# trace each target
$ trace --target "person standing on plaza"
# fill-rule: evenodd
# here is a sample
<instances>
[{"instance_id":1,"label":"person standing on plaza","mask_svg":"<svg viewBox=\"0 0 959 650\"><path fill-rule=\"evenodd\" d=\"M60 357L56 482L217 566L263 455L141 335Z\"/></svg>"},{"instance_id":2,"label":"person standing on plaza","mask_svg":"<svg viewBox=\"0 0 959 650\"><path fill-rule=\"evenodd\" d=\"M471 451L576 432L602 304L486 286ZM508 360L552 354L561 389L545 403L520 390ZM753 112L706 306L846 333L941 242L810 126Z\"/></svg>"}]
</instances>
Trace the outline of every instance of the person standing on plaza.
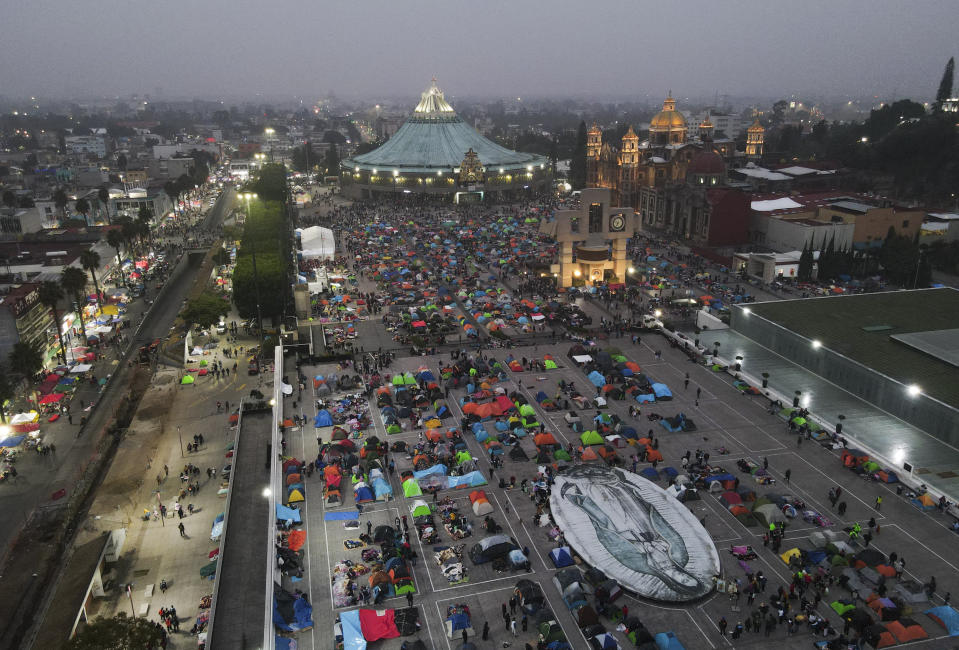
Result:
<instances>
[{"instance_id":1,"label":"person standing on plaza","mask_svg":"<svg viewBox=\"0 0 959 650\"><path fill-rule=\"evenodd\" d=\"M181 521L178 525L179 532L181 537L186 537L184 524Z\"/></svg>"}]
</instances>

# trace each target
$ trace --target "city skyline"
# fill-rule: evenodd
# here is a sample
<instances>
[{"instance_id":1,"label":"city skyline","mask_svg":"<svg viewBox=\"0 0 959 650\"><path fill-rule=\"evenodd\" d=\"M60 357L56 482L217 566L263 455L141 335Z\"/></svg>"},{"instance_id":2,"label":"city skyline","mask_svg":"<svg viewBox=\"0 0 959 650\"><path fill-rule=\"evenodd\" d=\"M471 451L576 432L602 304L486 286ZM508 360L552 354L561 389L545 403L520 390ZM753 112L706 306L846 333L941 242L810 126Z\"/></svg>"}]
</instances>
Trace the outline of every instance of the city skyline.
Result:
<instances>
[{"instance_id":1,"label":"city skyline","mask_svg":"<svg viewBox=\"0 0 959 650\"><path fill-rule=\"evenodd\" d=\"M0 76L4 97L120 96L161 92L171 97L321 96L331 91L348 98L399 98L417 95L435 74L448 96L625 96L640 88L640 99L654 101L671 89L679 97L799 95L932 98L944 63L955 53L953 4L944 1L907 6L892 2L808 3L791 16L765 3L742 1L720 7L701 1L668 4L610 1L597 8L579 3L539 3L454 6L434 2L320 6L292 0L280 8L209 1L182 14L160 5L122 5L96 0L80 5L61 1L7 7L7 24L16 26L0 44L6 66ZM38 35L49 45L37 49Z\"/></svg>"}]
</instances>

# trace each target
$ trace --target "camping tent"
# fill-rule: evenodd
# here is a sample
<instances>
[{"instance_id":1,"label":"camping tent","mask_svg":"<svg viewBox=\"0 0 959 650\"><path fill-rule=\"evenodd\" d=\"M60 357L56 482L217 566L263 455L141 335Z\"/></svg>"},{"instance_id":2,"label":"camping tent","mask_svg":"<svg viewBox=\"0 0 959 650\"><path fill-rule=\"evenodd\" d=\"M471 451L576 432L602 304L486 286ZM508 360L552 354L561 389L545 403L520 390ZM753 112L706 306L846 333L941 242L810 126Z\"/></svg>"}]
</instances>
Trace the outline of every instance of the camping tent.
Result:
<instances>
[{"instance_id":1,"label":"camping tent","mask_svg":"<svg viewBox=\"0 0 959 650\"><path fill-rule=\"evenodd\" d=\"M665 384L659 383L653 383L652 386L653 392L657 400L668 400L672 399L672 394L669 388Z\"/></svg>"},{"instance_id":2,"label":"camping tent","mask_svg":"<svg viewBox=\"0 0 959 650\"><path fill-rule=\"evenodd\" d=\"M431 510L428 504L424 500L418 499L413 502L410 508L413 517L428 516L431 514Z\"/></svg>"},{"instance_id":3,"label":"camping tent","mask_svg":"<svg viewBox=\"0 0 959 650\"><path fill-rule=\"evenodd\" d=\"M685 650L685 648L672 631L667 632L662 632L655 635L655 643L660 650Z\"/></svg>"},{"instance_id":4,"label":"camping tent","mask_svg":"<svg viewBox=\"0 0 959 650\"><path fill-rule=\"evenodd\" d=\"M572 557L569 546L564 546L562 547L554 548L548 555L556 568L561 568L570 566L574 563Z\"/></svg>"},{"instance_id":5,"label":"camping tent","mask_svg":"<svg viewBox=\"0 0 959 650\"><path fill-rule=\"evenodd\" d=\"M475 516L482 516L490 513L494 510L487 498L485 491L481 490L476 490L470 493L469 497L472 505L472 509Z\"/></svg>"},{"instance_id":6,"label":"camping tent","mask_svg":"<svg viewBox=\"0 0 959 650\"><path fill-rule=\"evenodd\" d=\"M954 608L945 605L925 610L924 613L947 630L949 636L959 636L959 613Z\"/></svg>"},{"instance_id":7,"label":"camping tent","mask_svg":"<svg viewBox=\"0 0 959 650\"><path fill-rule=\"evenodd\" d=\"M603 445L605 441L601 435L595 430L584 431L580 436L583 446L598 445Z\"/></svg>"},{"instance_id":8,"label":"camping tent","mask_svg":"<svg viewBox=\"0 0 959 650\"><path fill-rule=\"evenodd\" d=\"M403 482L404 497L414 497L422 495L422 491L418 483L414 478L410 477Z\"/></svg>"}]
</instances>

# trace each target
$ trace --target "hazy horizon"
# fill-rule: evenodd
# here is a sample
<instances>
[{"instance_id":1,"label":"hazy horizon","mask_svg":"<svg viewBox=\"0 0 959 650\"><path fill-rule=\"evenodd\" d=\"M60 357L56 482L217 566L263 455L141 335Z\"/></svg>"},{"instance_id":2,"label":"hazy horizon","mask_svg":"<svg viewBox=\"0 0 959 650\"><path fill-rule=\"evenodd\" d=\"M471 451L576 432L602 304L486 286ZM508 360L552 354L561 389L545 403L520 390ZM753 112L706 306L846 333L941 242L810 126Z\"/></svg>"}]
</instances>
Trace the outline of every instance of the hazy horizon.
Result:
<instances>
[{"instance_id":1,"label":"hazy horizon","mask_svg":"<svg viewBox=\"0 0 959 650\"><path fill-rule=\"evenodd\" d=\"M910 97L920 102L932 99L946 60L956 53L956 3L942 0L908 4L887 0L832 2L817 0L786 11L777 3L737 0L725 4L698 0L671 3L619 0L596 3L550 2L450 4L435 1L343 3L327 6L296 0L270 5L241 5L220 0L143 4L90 0L83 3L52 0L46 3L17 4L5 7L7 29L0 45L0 92L7 98L37 96L56 98L148 94L171 98L315 98L333 92L342 97L401 101L418 96L434 74L449 97L632 97L634 101L658 101L670 88L678 98L819 96L824 97Z\"/></svg>"}]
</instances>

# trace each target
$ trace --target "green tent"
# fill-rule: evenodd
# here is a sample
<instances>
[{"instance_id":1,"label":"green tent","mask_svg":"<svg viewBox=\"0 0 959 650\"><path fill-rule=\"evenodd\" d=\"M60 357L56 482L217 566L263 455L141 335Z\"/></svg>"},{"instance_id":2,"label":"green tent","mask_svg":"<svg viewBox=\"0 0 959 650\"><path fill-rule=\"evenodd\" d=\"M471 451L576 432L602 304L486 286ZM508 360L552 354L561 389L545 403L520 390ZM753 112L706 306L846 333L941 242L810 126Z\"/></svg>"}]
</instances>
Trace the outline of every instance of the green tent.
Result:
<instances>
[{"instance_id":1,"label":"green tent","mask_svg":"<svg viewBox=\"0 0 959 650\"><path fill-rule=\"evenodd\" d=\"M528 429L538 427L539 424L534 417L530 418L524 417L522 420L523 426Z\"/></svg>"},{"instance_id":2,"label":"green tent","mask_svg":"<svg viewBox=\"0 0 959 650\"><path fill-rule=\"evenodd\" d=\"M544 364L545 365L545 369L548 370L557 369L558 366L557 366L556 362L550 359L547 359Z\"/></svg>"},{"instance_id":3,"label":"green tent","mask_svg":"<svg viewBox=\"0 0 959 650\"><path fill-rule=\"evenodd\" d=\"M408 593L412 594L417 592L411 579L409 582L403 582L394 586L394 588L396 595L403 595Z\"/></svg>"},{"instance_id":4,"label":"green tent","mask_svg":"<svg viewBox=\"0 0 959 650\"><path fill-rule=\"evenodd\" d=\"M195 380L195 378L191 375L185 375L181 380L181 385L186 385L193 384Z\"/></svg>"},{"instance_id":5,"label":"green tent","mask_svg":"<svg viewBox=\"0 0 959 650\"><path fill-rule=\"evenodd\" d=\"M456 453L456 461L457 465L458 465L472 461L472 456L468 451L462 450Z\"/></svg>"},{"instance_id":6,"label":"green tent","mask_svg":"<svg viewBox=\"0 0 959 650\"><path fill-rule=\"evenodd\" d=\"M848 612L855 609L855 605L849 601L836 600L831 603L830 606L836 613L842 616Z\"/></svg>"},{"instance_id":7,"label":"green tent","mask_svg":"<svg viewBox=\"0 0 959 650\"><path fill-rule=\"evenodd\" d=\"M530 404L522 404L519 408L519 412L521 416L535 416L535 412L533 408Z\"/></svg>"},{"instance_id":8,"label":"green tent","mask_svg":"<svg viewBox=\"0 0 959 650\"><path fill-rule=\"evenodd\" d=\"M402 386L404 382L403 377L402 375L398 374L392 378L392 384L395 386Z\"/></svg>"},{"instance_id":9,"label":"green tent","mask_svg":"<svg viewBox=\"0 0 959 650\"><path fill-rule=\"evenodd\" d=\"M416 500L411 507L411 512L413 517L428 516L431 514L431 510L429 506L425 501L421 500Z\"/></svg>"},{"instance_id":10,"label":"green tent","mask_svg":"<svg viewBox=\"0 0 959 650\"><path fill-rule=\"evenodd\" d=\"M874 461L868 461L862 465L863 469L869 472L878 472L881 468L879 464Z\"/></svg>"},{"instance_id":11,"label":"green tent","mask_svg":"<svg viewBox=\"0 0 959 650\"><path fill-rule=\"evenodd\" d=\"M621 355L611 355L611 358L614 362L619 363L625 363L627 362L627 358L625 356Z\"/></svg>"},{"instance_id":12,"label":"green tent","mask_svg":"<svg viewBox=\"0 0 959 650\"><path fill-rule=\"evenodd\" d=\"M403 383L407 385L416 385L416 378L410 373L408 372L403 375Z\"/></svg>"},{"instance_id":13,"label":"green tent","mask_svg":"<svg viewBox=\"0 0 959 650\"><path fill-rule=\"evenodd\" d=\"M580 436L582 444L585 446L596 445L601 445L605 442L598 432L594 430L584 431Z\"/></svg>"},{"instance_id":14,"label":"green tent","mask_svg":"<svg viewBox=\"0 0 959 650\"><path fill-rule=\"evenodd\" d=\"M200 361L199 365L200 367L204 367L208 366L208 361L205 359L204 359Z\"/></svg>"},{"instance_id":15,"label":"green tent","mask_svg":"<svg viewBox=\"0 0 959 650\"><path fill-rule=\"evenodd\" d=\"M404 495L407 497L414 497L422 495L422 491L414 478L409 478L403 482L403 487Z\"/></svg>"},{"instance_id":16,"label":"green tent","mask_svg":"<svg viewBox=\"0 0 959 650\"><path fill-rule=\"evenodd\" d=\"M552 454L556 460L569 461L571 460L571 458L567 451L563 449L558 449Z\"/></svg>"}]
</instances>

